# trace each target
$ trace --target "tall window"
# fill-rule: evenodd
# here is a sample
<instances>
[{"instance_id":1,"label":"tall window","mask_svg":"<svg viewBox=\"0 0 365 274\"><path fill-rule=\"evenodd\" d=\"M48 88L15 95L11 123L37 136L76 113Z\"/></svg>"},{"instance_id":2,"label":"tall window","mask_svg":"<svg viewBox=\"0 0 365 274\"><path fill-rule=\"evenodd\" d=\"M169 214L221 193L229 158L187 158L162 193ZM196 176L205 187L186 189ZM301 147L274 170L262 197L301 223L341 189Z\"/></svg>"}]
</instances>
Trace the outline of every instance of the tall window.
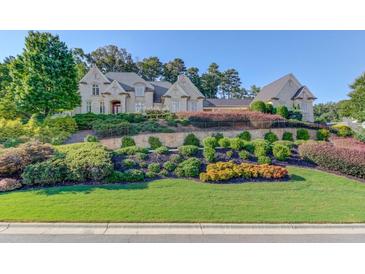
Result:
<instances>
[{"instance_id":1,"label":"tall window","mask_svg":"<svg viewBox=\"0 0 365 274\"><path fill-rule=\"evenodd\" d=\"M135 111L138 112L143 112L144 110L144 104L142 103L136 103L135 106Z\"/></svg>"},{"instance_id":2,"label":"tall window","mask_svg":"<svg viewBox=\"0 0 365 274\"><path fill-rule=\"evenodd\" d=\"M93 84L92 87L92 95L97 96L99 95L99 85L95 84Z\"/></svg>"},{"instance_id":3,"label":"tall window","mask_svg":"<svg viewBox=\"0 0 365 274\"><path fill-rule=\"evenodd\" d=\"M86 104L86 112L89 112L87 113L91 112L91 106L92 106L90 101L87 101Z\"/></svg>"},{"instance_id":4,"label":"tall window","mask_svg":"<svg viewBox=\"0 0 365 274\"><path fill-rule=\"evenodd\" d=\"M197 102L193 101L191 101L190 104L190 111L195 112L197 111Z\"/></svg>"},{"instance_id":5,"label":"tall window","mask_svg":"<svg viewBox=\"0 0 365 274\"><path fill-rule=\"evenodd\" d=\"M103 114L105 113L105 105L103 101L101 101L100 104L100 113Z\"/></svg>"},{"instance_id":6,"label":"tall window","mask_svg":"<svg viewBox=\"0 0 365 274\"><path fill-rule=\"evenodd\" d=\"M175 112L179 112L179 101L172 101L172 110L171 111L175 113Z\"/></svg>"},{"instance_id":7,"label":"tall window","mask_svg":"<svg viewBox=\"0 0 365 274\"><path fill-rule=\"evenodd\" d=\"M135 87L135 96L142 97L144 96L145 87L142 85L138 85L136 86Z\"/></svg>"},{"instance_id":8,"label":"tall window","mask_svg":"<svg viewBox=\"0 0 365 274\"><path fill-rule=\"evenodd\" d=\"M303 112L308 112L308 106L306 102L302 102L301 104L301 108Z\"/></svg>"}]
</instances>

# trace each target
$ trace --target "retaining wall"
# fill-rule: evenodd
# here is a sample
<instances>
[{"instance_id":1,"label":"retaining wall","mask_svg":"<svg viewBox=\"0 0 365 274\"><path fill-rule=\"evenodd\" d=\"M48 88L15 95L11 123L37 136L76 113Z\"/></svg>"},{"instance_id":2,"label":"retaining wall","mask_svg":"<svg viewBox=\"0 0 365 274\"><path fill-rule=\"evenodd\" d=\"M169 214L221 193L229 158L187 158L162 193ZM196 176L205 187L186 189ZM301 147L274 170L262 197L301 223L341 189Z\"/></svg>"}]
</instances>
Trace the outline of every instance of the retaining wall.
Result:
<instances>
[{"instance_id":1,"label":"retaining wall","mask_svg":"<svg viewBox=\"0 0 365 274\"><path fill-rule=\"evenodd\" d=\"M155 133L141 134L133 136L137 146L142 147L149 147L148 139L151 135L157 137L161 140L162 144L168 147L178 147L182 145L185 138L190 132L177 132L175 133ZM295 140L297 128L273 128L271 129L258 129L246 130L250 132L252 139L263 139L265 134L270 131L274 133L281 139L282 135L286 131L293 133L293 136ZM120 148L121 142L121 137L115 138L108 138L100 140L100 142L110 149L115 149ZM217 131L194 131L193 133L202 141L205 137L211 136L213 133L217 133ZM219 131L226 137L236 137L243 130L231 130L229 131ZM308 129L311 139L315 139L316 135L316 130L310 130Z\"/></svg>"}]
</instances>

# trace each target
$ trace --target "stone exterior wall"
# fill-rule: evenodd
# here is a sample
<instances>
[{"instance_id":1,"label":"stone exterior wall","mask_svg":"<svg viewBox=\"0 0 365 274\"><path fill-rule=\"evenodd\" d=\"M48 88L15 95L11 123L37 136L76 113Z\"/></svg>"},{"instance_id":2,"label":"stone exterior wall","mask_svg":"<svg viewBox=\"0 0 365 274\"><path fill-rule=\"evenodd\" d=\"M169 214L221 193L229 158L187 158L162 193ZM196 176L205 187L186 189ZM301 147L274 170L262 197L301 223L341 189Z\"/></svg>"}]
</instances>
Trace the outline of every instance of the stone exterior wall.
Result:
<instances>
[{"instance_id":1,"label":"stone exterior wall","mask_svg":"<svg viewBox=\"0 0 365 274\"><path fill-rule=\"evenodd\" d=\"M162 144L168 147L178 147L182 145L185 137L191 132L178 132L176 133L160 133L140 134L133 137L135 141L137 146L142 147L149 147L148 140L149 136L153 136L157 137L161 140ZM280 139L285 131L292 132L295 139L297 128L275 128L273 129L260 129L248 130L251 134L252 139L256 139L263 138L266 133L270 131L276 134ZM105 139L101 139L101 143L110 149L115 149L120 148L121 142L121 138L109 138ZM210 136L214 133L217 133L217 131L197 131L193 132L201 141L206 137ZM230 131L219 131L226 137L236 137L243 130L232 130ZM316 135L316 130L308 130L312 139L315 139Z\"/></svg>"}]
</instances>

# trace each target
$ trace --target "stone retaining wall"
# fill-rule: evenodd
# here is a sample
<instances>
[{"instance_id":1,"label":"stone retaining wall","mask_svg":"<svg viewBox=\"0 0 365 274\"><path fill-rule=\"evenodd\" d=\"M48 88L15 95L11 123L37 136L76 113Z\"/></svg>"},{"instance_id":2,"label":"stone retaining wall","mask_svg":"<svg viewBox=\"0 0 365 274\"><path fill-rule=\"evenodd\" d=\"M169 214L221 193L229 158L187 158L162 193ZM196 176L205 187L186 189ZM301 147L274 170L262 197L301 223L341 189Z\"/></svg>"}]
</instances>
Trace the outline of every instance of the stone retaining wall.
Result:
<instances>
[{"instance_id":1,"label":"stone retaining wall","mask_svg":"<svg viewBox=\"0 0 365 274\"><path fill-rule=\"evenodd\" d=\"M155 133L141 134L133 136L137 146L142 147L149 147L148 139L151 135L157 137L161 140L162 144L168 147L178 147L182 145L185 138L190 132L178 132L176 133ZM297 128L274 128L272 129L260 129L246 130L250 132L252 139L263 139L265 134L270 131L274 133L281 139L282 136L285 131L292 132L295 139L296 135ZM108 138L100 140L101 143L110 149L115 149L120 148L121 142L121 138ZM217 133L217 131L196 131L192 132L202 141L205 137L211 136L213 133ZM230 131L219 131L226 137L236 137L243 130L232 130ZM316 135L316 130L308 130L310 135L311 139L315 139Z\"/></svg>"}]
</instances>

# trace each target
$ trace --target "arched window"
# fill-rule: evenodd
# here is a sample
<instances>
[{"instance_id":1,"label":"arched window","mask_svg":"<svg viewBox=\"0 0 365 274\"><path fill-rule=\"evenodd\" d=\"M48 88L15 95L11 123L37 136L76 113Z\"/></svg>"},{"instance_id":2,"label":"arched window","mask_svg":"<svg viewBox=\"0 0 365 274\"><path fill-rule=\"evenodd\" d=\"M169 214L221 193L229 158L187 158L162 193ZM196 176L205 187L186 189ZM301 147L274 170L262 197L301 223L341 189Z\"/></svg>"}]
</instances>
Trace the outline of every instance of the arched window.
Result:
<instances>
[{"instance_id":1,"label":"arched window","mask_svg":"<svg viewBox=\"0 0 365 274\"><path fill-rule=\"evenodd\" d=\"M100 104L100 113L103 114L105 113L105 105L104 101L101 101Z\"/></svg>"},{"instance_id":2,"label":"arched window","mask_svg":"<svg viewBox=\"0 0 365 274\"><path fill-rule=\"evenodd\" d=\"M93 84L92 87L92 95L97 96L99 95L99 85L95 84Z\"/></svg>"}]
</instances>

